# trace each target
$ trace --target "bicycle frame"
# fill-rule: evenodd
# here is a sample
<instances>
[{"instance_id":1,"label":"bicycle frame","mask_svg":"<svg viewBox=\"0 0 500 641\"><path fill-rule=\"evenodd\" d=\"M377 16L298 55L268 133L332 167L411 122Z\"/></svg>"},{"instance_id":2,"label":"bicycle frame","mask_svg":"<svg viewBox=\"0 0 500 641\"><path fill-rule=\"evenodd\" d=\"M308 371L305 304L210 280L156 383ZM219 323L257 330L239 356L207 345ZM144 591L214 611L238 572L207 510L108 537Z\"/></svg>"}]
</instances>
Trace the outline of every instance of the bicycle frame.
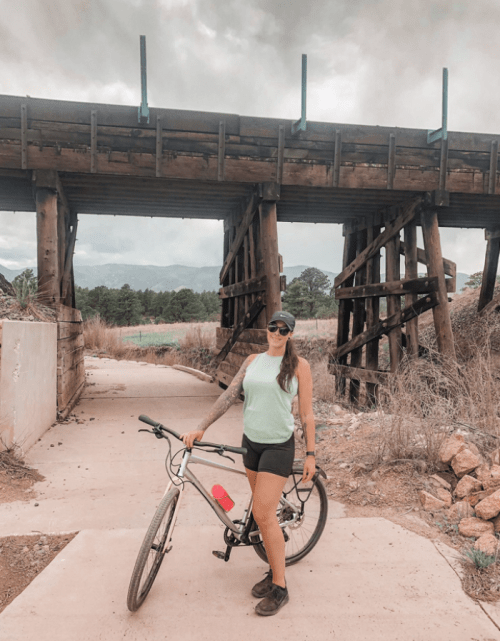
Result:
<instances>
[{"instance_id":1,"label":"bicycle frame","mask_svg":"<svg viewBox=\"0 0 500 641\"><path fill-rule=\"evenodd\" d=\"M202 483L188 467L190 463L199 464L220 469L241 475L246 476L245 472L234 468L227 465L206 459L193 454L191 450L186 449L183 456L176 478L189 481L194 486L207 502L220 520L235 536L239 540L246 528L251 513L253 498L251 495L247 508L244 511L242 519L237 523L233 522L224 510L206 489ZM184 489L184 484L181 484L179 488L181 493L176 506L167 540L170 540L171 532L176 521L178 511L181 501L182 493ZM280 527L284 528L297 520L296 507L286 499L282 497L282 501L293 509L295 516L291 519L280 523ZM170 481L165 491L165 494L169 491L174 481ZM252 536L260 535L260 530L252 531Z\"/></svg>"}]
</instances>

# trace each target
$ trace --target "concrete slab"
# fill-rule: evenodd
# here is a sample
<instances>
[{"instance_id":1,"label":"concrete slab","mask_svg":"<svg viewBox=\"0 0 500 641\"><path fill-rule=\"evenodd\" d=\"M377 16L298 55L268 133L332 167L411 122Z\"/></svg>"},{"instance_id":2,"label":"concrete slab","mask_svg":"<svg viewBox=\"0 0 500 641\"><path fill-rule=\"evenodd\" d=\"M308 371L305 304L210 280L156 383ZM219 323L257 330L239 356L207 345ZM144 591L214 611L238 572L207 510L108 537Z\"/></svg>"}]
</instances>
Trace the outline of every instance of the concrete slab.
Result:
<instances>
[{"instance_id":1,"label":"concrete slab","mask_svg":"<svg viewBox=\"0 0 500 641\"><path fill-rule=\"evenodd\" d=\"M0 440L6 448L15 444L27 451L56 419L57 391L57 323L30 322L3 320L1 324L0 395Z\"/></svg>"},{"instance_id":2,"label":"concrete slab","mask_svg":"<svg viewBox=\"0 0 500 641\"><path fill-rule=\"evenodd\" d=\"M126 607L126 596L132 569L143 535L141 530L82 531L59 556L0 616L0 640L73 641L175 639L186 641L212 640L235 635L240 641L275 640L277 636L292 641L308 639L363 640L462 641L499 639L498 630L478 606L463 593L458 579L429 541L382 519L343 519L331 521L316 549L300 563L288 569L287 577L291 601L276 617L262 618L253 613L256 601L250 594L251 586L262 577L265 567L250 548L235 550L228 564L214 558L210 552L221 547L222 529L215 526L196 527L184 525L182 511L172 551L167 557L148 598L137 613L129 613Z\"/></svg>"},{"instance_id":3,"label":"concrete slab","mask_svg":"<svg viewBox=\"0 0 500 641\"><path fill-rule=\"evenodd\" d=\"M330 517L320 543L308 557L287 572L292 602L275 617L262 619L254 614L250 587L261 578L265 567L251 549L236 549L227 565L211 556L212 549L223 549L223 529L203 499L191 487L185 494L174 544L149 598L139 612L131 615L126 608L126 593L138 549L167 481L164 465L166 442L136 431L143 425L136 418L143 412L182 431L195 427L220 390L178 370L104 360L88 372L95 396L83 398L75 411L84 423L60 424L49 430L29 452L29 461L47 477L45 482L37 484L37 497L31 501L0 505L0 535L41 532L80 531L74 540L0 616L0 641L60 640L179 639L183 641L210 639L236 634L241 641L274 639L283 633L287 639L412 640L500 640L500 632L485 613L464 594L457 575L431 542L382 519L345 519L342 506L330 501ZM207 485L222 483L236 502L236 514L248 497L246 478L200 466L195 470ZM242 404L238 404L210 429L207 439L238 445L242 435ZM108 394L120 375L120 399ZM162 395L146 398L153 388ZM130 388L138 397L126 396Z\"/></svg>"}]
</instances>

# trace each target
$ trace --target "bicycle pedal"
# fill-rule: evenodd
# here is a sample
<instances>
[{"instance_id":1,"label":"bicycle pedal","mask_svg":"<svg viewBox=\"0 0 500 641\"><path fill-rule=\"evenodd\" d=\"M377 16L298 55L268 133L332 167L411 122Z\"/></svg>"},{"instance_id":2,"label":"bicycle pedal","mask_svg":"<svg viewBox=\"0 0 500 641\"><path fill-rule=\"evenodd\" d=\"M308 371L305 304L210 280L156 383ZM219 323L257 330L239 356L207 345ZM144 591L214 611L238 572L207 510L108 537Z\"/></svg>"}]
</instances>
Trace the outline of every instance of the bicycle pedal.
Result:
<instances>
[{"instance_id":1,"label":"bicycle pedal","mask_svg":"<svg viewBox=\"0 0 500 641\"><path fill-rule=\"evenodd\" d=\"M221 551L217 551L215 550L211 553L217 558L223 560L225 560L225 553Z\"/></svg>"}]
</instances>

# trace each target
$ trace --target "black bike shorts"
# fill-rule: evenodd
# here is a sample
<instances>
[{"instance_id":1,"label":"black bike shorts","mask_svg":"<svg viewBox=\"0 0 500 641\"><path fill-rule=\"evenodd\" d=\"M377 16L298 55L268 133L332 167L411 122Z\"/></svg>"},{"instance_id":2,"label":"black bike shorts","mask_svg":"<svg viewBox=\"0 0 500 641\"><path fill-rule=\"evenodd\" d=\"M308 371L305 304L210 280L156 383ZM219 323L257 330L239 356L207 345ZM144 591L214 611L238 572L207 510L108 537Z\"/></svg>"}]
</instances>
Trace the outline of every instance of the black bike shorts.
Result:
<instances>
[{"instance_id":1,"label":"black bike shorts","mask_svg":"<svg viewBox=\"0 0 500 641\"><path fill-rule=\"evenodd\" d=\"M241 446L247 449L247 454L243 456L243 461L245 468L255 472L266 472L287 478L291 474L295 455L295 443L293 434L287 442L279 443L256 443L251 441L244 433Z\"/></svg>"}]
</instances>

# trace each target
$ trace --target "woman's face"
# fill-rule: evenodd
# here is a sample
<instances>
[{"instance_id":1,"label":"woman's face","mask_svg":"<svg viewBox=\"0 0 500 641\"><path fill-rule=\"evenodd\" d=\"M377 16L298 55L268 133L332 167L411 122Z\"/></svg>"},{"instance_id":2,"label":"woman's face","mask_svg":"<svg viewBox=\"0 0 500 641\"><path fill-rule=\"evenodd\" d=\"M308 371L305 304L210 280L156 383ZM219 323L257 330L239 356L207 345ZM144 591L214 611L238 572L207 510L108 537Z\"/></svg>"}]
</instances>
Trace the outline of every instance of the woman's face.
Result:
<instances>
[{"instance_id":1,"label":"woman's face","mask_svg":"<svg viewBox=\"0 0 500 641\"><path fill-rule=\"evenodd\" d=\"M267 336L269 345L276 347L281 347L286 345L286 343L293 334L292 332L288 332L286 336L282 336L278 328L287 328L286 324L280 320L278 321L273 321L272 324L277 326L278 330L274 332L270 332L268 327L267 332Z\"/></svg>"}]
</instances>

